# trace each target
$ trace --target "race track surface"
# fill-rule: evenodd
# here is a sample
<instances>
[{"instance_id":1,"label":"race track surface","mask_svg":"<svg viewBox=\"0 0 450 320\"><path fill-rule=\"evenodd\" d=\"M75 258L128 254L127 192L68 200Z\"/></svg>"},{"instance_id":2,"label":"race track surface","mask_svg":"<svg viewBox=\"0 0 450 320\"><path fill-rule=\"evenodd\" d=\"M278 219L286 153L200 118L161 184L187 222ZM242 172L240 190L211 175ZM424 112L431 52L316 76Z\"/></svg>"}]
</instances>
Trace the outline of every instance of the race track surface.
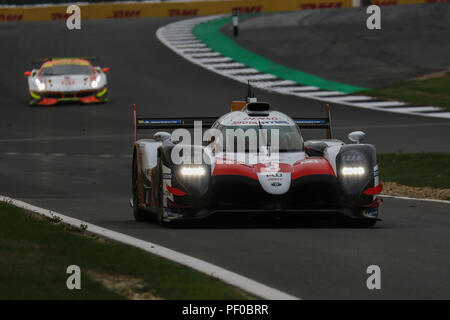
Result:
<instances>
[{"instance_id":1,"label":"race track surface","mask_svg":"<svg viewBox=\"0 0 450 320\"><path fill-rule=\"evenodd\" d=\"M447 3L382 6L381 9L381 30L367 30L366 21L369 16L364 7L358 8L297 11L293 12L264 14L246 19L240 23L240 36L234 39L242 46L273 61L289 67L316 75L326 79L368 88L376 88L388 86L397 81L405 80L450 68L450 42L445 40L450 38L450 5ZM227 26L223 28L227 34L231 34L231 26Z\"/></svg>"},{"instance_id":2,"label":"race track surface","mask_svg":"<svg viewBox=\"0 0 450 320\"><path fill-rule=\"evenodd\" d=\"M187 228L163 229L152 223L135 223L129 207L132 135L131 130L131 104L136 102L139 114L147 116L216 116L228 111L230 101L245 96L246 90L244 85L208 72L182 59L158 42L154 33L158 27L174 21L170 19L132 19L116 21L83 21L82 31L67 31L64 22L27 23L2 25L0 32L0 58L3 62L0 77L0 194L4 194L198 257L302 298L449 298L450 286L448 245L450 241L450 217L447 204L387 199L382 212L383 221L374 229L335 228L326 224L296 223L290 226L272 221L261 225L236 223L222 227L216 224ZM68 105L53 107L29 107L26 103L26 84L23 74L32 58L76 55L100 55L102 64L111 68L109 76L110 103L102 105ZM450 151L448 140L450 121L366 110L334 105L333 116L336 137L343 139L350 130L366 130L368 142L376 144L379 151ZM323 106L319 102L257 91L257 96L293 116L323 115ZM382 272L382 290L374 292L366 289L366 267L372 264L380 265Z\"/></svg>"}]
</instances>

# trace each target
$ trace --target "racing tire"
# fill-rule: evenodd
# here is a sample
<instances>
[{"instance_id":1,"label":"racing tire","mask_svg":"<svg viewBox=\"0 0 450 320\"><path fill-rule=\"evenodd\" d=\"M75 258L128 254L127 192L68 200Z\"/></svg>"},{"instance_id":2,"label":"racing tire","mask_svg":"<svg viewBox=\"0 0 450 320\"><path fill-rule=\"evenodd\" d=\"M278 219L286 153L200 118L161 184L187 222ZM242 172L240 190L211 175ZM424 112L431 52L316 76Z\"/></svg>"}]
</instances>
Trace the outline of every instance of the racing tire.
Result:
<instances>
[{"instance_id":1,"label":"racing tire","mask_svg":"<svg viewBox=\"0 0 450 320\"><path fill-rule=\"evenodd\" d=\"M164 217L165 212L165 208L163 206L163 189L162 168L162 164L161 157L158 157L158 186L159 187L158 192L159 207L156 213L156 220L158 224L162 227L166 227L170 225L170 222L164 221L163 217Z\"/></svg>"},{"instance_id":2,"label":"racing tire","mask_svg":"<svg viewBox=\"0 0 450 320\"><path fill-rule=\"evenodd\" d=\"M138 201L139 203L138 196L138 170L135 158L135 156L134 155L133 162L132 184L133 207L133 213L134 217L137 222L142 222L147 221L149 217L148 216L147 212L139 208Z\"/></svg>"}]
</instances>

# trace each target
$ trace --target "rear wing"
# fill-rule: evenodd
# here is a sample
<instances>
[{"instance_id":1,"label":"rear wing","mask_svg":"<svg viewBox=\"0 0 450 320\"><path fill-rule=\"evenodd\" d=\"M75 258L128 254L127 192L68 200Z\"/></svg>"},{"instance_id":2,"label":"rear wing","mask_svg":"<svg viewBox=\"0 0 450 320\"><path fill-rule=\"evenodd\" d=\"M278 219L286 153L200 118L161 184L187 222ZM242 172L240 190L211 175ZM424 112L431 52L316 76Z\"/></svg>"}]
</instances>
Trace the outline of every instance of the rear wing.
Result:
<instances>
[{"instance_id":1,"label":"rear wing","mask_svg":"<svg viewBox=\"0 0 450 320\"><path fill-rule=\"evenodd\" d=\"M327 131L327 139L332 139L331 115L329 104L327 104L326 107L326 117L322 118L293 118L294 122L302 129L326 129Z\"/></svg>"},{"instance_id":2,"label":"rear wing","mask_svg":"<svg viewBox=\"0 0 450 320\"><path fill-rule=\"evenodd\" d=\"M31 65L32 69L39 69L42 65L44 63L50 61L52 61L64 59L83 59L88 61L94 66L98 66L100 62L100 58L95 56L81 56L77 57L53 57L45 58L35 59L31 61Z\"/></svg>"},{"instance_id":3,"label":"rear wing","mask_svg":"<svg viewBox=\"0 0 450 320\"><path fill-rule=\"evenodd\" d=\"M136 142L136 134L137 130L142 129L151 129L156 130L165 129L190 128L194 128L194 121L201 121L202 128L210 128L219 117L183 117L161 118L138 118L136 115L136 107L137 106L133 105L133 110L134 138Z\"/></svg>"},{"instance_id":4,"label":"rear wing","mask_svg":"<svg viewBox=\"0 0 450 320\"><path fill-rule=\"evenodd\" d=\"M194 121L201 121L202 128L210 128L219 117L184 117L162 118L137 118L136 113L136 106L133 104L133 125L134 141L136 141L137 130L142 129L152 129L157 130L161 129L194 128ZM302 129L327 129L327 139L332 139L331 117L329 104L326 104L326 117L322 118L293 118L294 122Z\"/></svg>"}]
</instances>

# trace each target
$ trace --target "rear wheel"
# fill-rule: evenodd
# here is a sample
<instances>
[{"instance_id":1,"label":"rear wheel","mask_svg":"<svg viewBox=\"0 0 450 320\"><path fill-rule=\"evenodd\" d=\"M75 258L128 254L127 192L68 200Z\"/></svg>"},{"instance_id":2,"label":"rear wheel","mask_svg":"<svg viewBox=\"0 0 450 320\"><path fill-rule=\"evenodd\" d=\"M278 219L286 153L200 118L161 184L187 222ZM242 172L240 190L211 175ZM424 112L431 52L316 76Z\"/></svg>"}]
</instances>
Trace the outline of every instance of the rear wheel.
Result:
<instances>
[{"instance_id":1,"label":"rear wheel","mask_svg":"<svg viewBox=\"0 0 450 320\"><path fill-rule=\"evenodd\" d=\"M139 208L138 189L138 170L135 157L134 158L133 163L132 184L133 207L133 213L134 217L137 222L140 222L148 220L148 216L147 212Z\"/></svg>"}]
</instances>

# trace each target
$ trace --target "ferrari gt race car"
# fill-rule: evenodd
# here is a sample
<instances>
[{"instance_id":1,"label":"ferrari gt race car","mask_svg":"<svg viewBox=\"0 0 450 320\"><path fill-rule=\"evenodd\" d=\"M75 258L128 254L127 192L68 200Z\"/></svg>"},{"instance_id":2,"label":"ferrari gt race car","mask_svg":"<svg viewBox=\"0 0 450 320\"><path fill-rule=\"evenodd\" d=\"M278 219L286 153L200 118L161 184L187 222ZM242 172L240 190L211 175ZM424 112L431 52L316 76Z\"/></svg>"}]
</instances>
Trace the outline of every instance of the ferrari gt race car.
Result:
<instances>
[{"instance_id":1,"label":"ferrari gt race car","mask_svg":"<svg viewBox=\"0 0 450 320\"><path fill-rule=\"evenodd\" d=\"M68 101L79 101L86 104L104 102L108 102L107 81L106 74L110 68L102 68L98 66L93 66L88 58L51 58L35 61L34 64L39 63L38 68L24 72L28 80L30 99L29 101L30 105L53 105L59 102Z\"/></svg>"},{"instance_id":2,"label":"ferrari gt race car","mask_svg":"<svg viewBox=\"0 0 450 320\"><path fill-rule=\"evenodd\" d=\"M282 216L301 214L315 215L332 214L362 226L373 226L378 219L379 207L383 201L377 196L383 189L379 180L376 150L373 145L360 143L364 136L362 130L349 133L350 145L332 138L329 107L325 118L293 118L272 109L268 103L258 102L254 98L232 103L232 111L218 118L136 118L136 110L133 106L134 130L135 139L132 168L132 197L130 201L136 221L144 221L150 213L156 214L157 221L163 225L179 220L198 219L214 214L242 213L268 215L269 213ZM301 129L327 129L327 139L303 140ZM136 139L136 131L140 129L165 129L173 132L158 131L151 138ZM199 128L209 128L199 140L195 135ZM194 141L189 140L188 128L194 128Z\"/></svg>"}]
</instances>

